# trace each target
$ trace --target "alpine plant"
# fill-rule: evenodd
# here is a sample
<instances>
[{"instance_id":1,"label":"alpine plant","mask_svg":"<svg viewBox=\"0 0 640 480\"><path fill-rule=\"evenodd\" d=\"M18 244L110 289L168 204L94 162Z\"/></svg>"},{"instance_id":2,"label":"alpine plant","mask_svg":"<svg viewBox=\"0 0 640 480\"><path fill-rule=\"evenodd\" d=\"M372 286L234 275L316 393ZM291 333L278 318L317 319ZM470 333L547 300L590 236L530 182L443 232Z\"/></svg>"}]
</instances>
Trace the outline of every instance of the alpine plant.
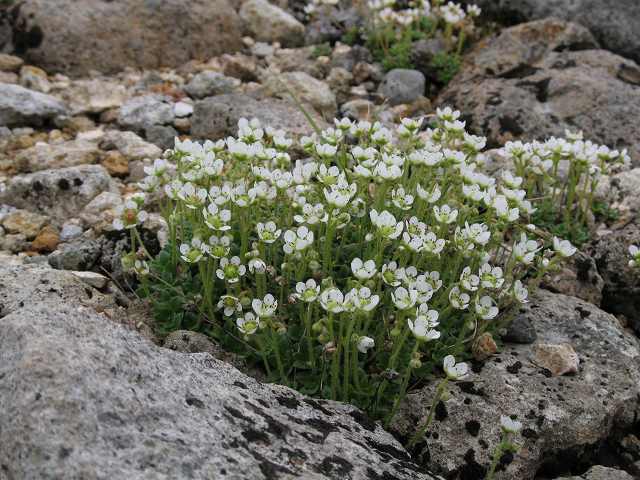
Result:
<instances>
[{"instance_id":1,"label":"alpine plant","mask_svg":"<svg viewBox=\"0 0 640 480\"><path fill-rule=\"evenodd\" d=\"M127 202L115 226L131 230L134 251L125 258L127 266L139 273L144 290L157 302L156 292L169 287L181 310L196 312L198 328L229 349L260 365L270 380L295 387L305 393L355 403L379 418L392 416L407 391L418 382L444 370L447 382L467 374L466 365L455 367L457 358L467 356L475 339L486 332L496 333L508 323L512 311L528 300L527 287L576 251L569 242L553 238L530 223L534 209L514 172L504 171L496 178L483 173L485 138L468 134L457 110L440 109L430 128L422 120L405 119L393 130L376 123L335 120L335 126L295 142L287 133L261 124L258 120L240 119L237 137L201 143L176 140L175 147L149 167L141 185L147 196ZM145 219L144 203L158 205L168 225L169 241L156 260L143 250L136 225ZM190 284L198 293L185 299L179 296Z\"/></svg>"}]
</instances>

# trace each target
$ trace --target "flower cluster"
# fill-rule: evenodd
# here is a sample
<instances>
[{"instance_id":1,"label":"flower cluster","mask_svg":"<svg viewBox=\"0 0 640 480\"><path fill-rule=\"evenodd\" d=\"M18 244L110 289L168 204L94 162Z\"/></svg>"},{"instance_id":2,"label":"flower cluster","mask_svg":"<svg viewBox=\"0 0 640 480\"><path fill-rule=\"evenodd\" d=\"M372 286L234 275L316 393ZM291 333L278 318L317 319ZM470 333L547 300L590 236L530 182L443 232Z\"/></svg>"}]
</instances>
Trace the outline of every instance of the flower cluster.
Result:
<instances>
[{"instance_id":1,"label":"flower cluster","mask_svg":"<svg viewBox=\"0 0 640 480\"><path fill-rule=\"evenodd\" d=\"M509 172L503 172L502 176L506 189L503 194L517 199L519 195L542 199L537 214L533 216L535 221L546 226L562 224L563 228L554 230L567 235L571 240L578 242L586 239L579 236L578 229L587 225L592 215L597 187L603 175L608 175L629 164L630 160L626 150L619 151L584 140L581 132L577 133L566 131L566 139L553 137L544 142L524 143L520 141L509 142L497 153L515 167L515 175Z\"/></svg>"},{"instance_id":2,"label":"flower cluster","mask_svg":"<svg viewBox=\"0 0 640 480\"><path fill-rule=\"evenodd\" d=\"M459 26L467 19L471 19L480 15L481 9L476 5L468 5L466 10L459 4L450 1L442 6L442 2L437 0L432 2L424 0L412 2L410 8L397 8L398 1L394 0L369 0L367 4L369 9L374 12L377 20L386 24L394 24L401 27L406 27L419 22L425 18L430 18L434 21L442 20L446 25Z\"/></svg>"},{"instance_id":3,"label":"flower cluster","mask_svg":"<svg viewBox=\"0 0 640 480\"><path fill-rule=\"evenodd\" d=\"M458 111L438 109L436 122L428 127L422 119L405 119L392 130L376 122L336 120L333 127L301 139L297 147L285 132L242 118L237 136L214 142L180 141L147 171L148 177L141 183L150 201L158 201L169 226L170 241L161 261L151 262L144 282L167 281L167 268L173 276L173 286L196 285L200 289L193 302L206 331L224 344L263 364L269 378L322 396L354 402L380 416L391 412L393 402L404 395L410 378L430 375L442 364L447 379L456 380L468 374L465 364L456 364L450 352L463 353L475 338L487 332L497 332L509 318L506 313L528 299L524 278L536 279L576 251L568 241L538 238L529 218L534 209L514 172L504 171L498 179L483 173L485 139L467 133ZM140 215L137 207L125 217Z\"/></svg>"}]
</instances>

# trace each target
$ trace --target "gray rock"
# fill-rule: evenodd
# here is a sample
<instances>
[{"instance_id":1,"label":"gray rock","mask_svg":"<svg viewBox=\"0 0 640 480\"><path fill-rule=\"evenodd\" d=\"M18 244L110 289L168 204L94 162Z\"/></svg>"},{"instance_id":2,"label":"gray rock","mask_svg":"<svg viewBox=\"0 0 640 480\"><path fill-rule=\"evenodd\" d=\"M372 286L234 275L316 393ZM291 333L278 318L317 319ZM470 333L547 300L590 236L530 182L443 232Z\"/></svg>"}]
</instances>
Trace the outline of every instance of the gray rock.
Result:
<instances>
[{"instance_id":1,"label":"gray rock","mask_svg":"<svg viewBox=\"0 0 640 480\"><path fill-rule=\"evenodd\" d=\"M537 334L535 326L534 326L530 317L522 314L518 314L507 327L506 332L502 337L504 341L511 343L522 344L533 344L537 339ZM523 308L520 313L527 312Z\"/></svg>"},{"instance_id":2,"label":"gray rock","mask_svg":"<svg viewBox=\"0 0 640 480\"><path fill-rule=\"evenodd\" d=\"M60 235L60 242L66 242L73 239L78 237L82 234L84 230L80 224L72 221L68 221L63 224L61 228Z\"/></svg>"},{"instance_id":3,"label":"gray rock","mask_svg":"<svg viewBox=\"0 0 640 480\"><path fill-rule=\"evenodd\" d=\"M100 242L87 238L80 237L75 239L68 243L61 244L58 249L48 255L48 264L52 267L59 270L88 271L94 268L100 257L101 253L101 246Z\"/></svg>"},{"instance_id":4,"label":"gray rock","mask_svg":"<svg viewBox=\"0 0 640 480\"><path fill-rule=\"evenodd\" d=\"M393 69L386 74L377 91L384 96L392 106L405 103L410 103L416 100L425 93L426 81L424 74L416 70L404 69Z\"/></svg>"},{"instance_id":5,"label":"gray rock","mask_svg":"<svg viewBox=\"0 0 640 480\"><path fill-rule=\"evenodd\" d=\"M106 132L100 141L99 146L104 150L117 150L130 161L153 159L160 157L163 151L157 146L144 140L135 133L126 131L111 130Z\"/></svg>"},{"instance_id":6,"label":"gray rock","mask_svg":"<svg viewBox=\"0 0 640 480\"><path fill-rule=\"evenodd\" d=\"M241 83L235 78L229 77L217 72L209 71L203 71L194 76L183 89L192 97L197 99L222 94L232 93L234 89Z\"/></svg>"},{"instance_id":7,"label":"gray rock","mask_svg":"<svg viewBox=\"0 0 640 480\"><path fill-rule=\"evenodd\" d=\"M542 282L543 287L554 292L576 297L591 303L597 306L601 305L604 281L598 271L595 260L592 257L581 252L577 252L572 258L572 261L567 263L561 270L545 277Z\"/></svg>"},{"instance_id":8,"label":"gray rock","mask_svg":"<svg viewBox=\"0 0 640 480\"><path fill-rule=\"evenodd\" d=\"M289 72L268 76L263 83L264 91L265 95L272 96L277 96L284 99L290 98L290 92L294 94L298 101L309 104L326 118L331 118L335 116L337 110L336 97L329 85L323 81L317 79L304 72L298 71L296 72Z\"/></svg>"},{"instance_id":9,"label":"gray rock","mask_svg":"<svg viewBox=\"0 0 640 480\"><path fill-rule=\"evenodd\" d=\"M636 478L624 471L597 465L593 467L587 472L585 474L578 476L560 477L555 480L632 480Z\"/></svg>"},{"instance_id":10,"label":"gray rock","mask_svg":"<svg viewBox=\"0 0 640 480\"><path fill-rule=\"evenodd\" d=\"M475 3L482 7L484 16L489 16L514 23L553 17L578 23L588 28L605 48L640 62L640 37L638 33L638 26L640 22L640 4L635 0L618 0L611 2L604 2L597 0L469 0L469 3Z\"/></svg>"},{"instance_id":11,"label":"gray rock","mask_svg":"<svg viewBox=\"0 0 640 480\"><path fill-rule=\"evenodd\" d=\"M184 354L157 347L138 334L112 322L95 307L60 301L60 294L46 286L45 301L29 299L22 308L7 310L0 322L0 424L0 453L4 473L10 478L114 478L273 479L354 479L388 478L426 480L435 478L418 468L394 438L352 406L305 397L285 387L260 383L206 354Z\"/></svg>"},{"instance_id":12,"label":"gray rock","mask_svg":"<svg viewBox=\"0 0 640 480\"><path fill-rule=\"evenodd\" d=\"M96 114L112 108L118 108L128 99L129 95L125 86L115 80L104 78L92 78L90 79L74 80L68 87L63 89L59 92L59 96L65 100L69 106L70 111L72 115L88 113Z\"/></svg>"},{"instance_id":13,"label":"gray rock","mask_svg":"<svg viewBox=\"0 0 640 480\"><path fill-rule=\"evenodd\" d=\"M34 173L14 176L4 182L0 182L0 203L45 214L52 218L54 224L59 225L71 217L76 216L91 200L103 191L116 191L116 186L106 170L101 165L82 165L75 167L42 171Z\"/></svg>"},{"instance_id":14,"label":"gray rock","mask_svg":"<svg viewBox=\"0 0 640 480\"><path fill-rule=\"evenodd\" d=\"M541 466L562 460L562 452L571 452L571 457L581 461L591 457L591 446L600 444L616 431L623 431L635 424L640 408L640 343L636 337L623 330L615 317L588 303L572 297L540 290L524 308L523 315L529 318L537 331L538 341L535 345L507 345L466 380L449 385L450 397L438 409L440 413L431 426L431 437L417 446L416 454L420 453L433 471L451 479L484 478L493 451L500 438L500 415L513 415L523 423L522 436L518 436L517 443L522 447L509 464L495 475L496 480L514 479L533 480ZM535 353L538 344L560 345L569 343L577 353L580 360L579 372L570 376L552 377L535 363ZM429 409L435 388L434 383L408 396L392 429L403 437L411 434L424 420Z\"/></svg>"},{"instance_id":15,"label":"gray rock","mask_svg":"<svg viewBox=\"0 0 640 480\"><path fill-rule=\"evenodd\" d=\"M640 162L640 133L628 119L640 116L640 80L632 80L635 71L640 79L640 67L633 62L606 51L592 49L596 42L583 27L553 19L549 19L521 25L505 30L497 37L468 55L462 70L436 100L438 105L451 105L464 112L467 125L473 132L487 137L490 145L501 144L514 139L530 140L563 135L565 130L583 130L585 138L614 148L628 148L633 161Z\"/></svg>"},{"instance_id":16,"label":"gray rock","mask_svg":"<svg viewBox=\"0 0 640 480\"><path fill-rule=\"evenodd\" d=\"M246 0L240 9L239 14L248 29L257 40L267 42L279 42L286 47L303 45L304 41L305 29L303 24L290 14L266 0Z\"/></svg>"},{"instance_id":17,"label":"gray rock","mask_svg":"<svg viewBox=\"0 0 640 480\"><path fill-rule=\"evenodd\" d=\"M48 72L63 72L80 76L95 70L107 73L115 73L128 66L144 69L179 66L194 58L202 60L241 48L242 25L231 0L220 0L124 0L113 2L98 0L60 0L53 2L46 0L25 0L11 9L10 21L13 29L13 38L20 41L13 46L28 63L41 66Z\"/></svg>"},{"instance_id":18,"label":"gray rock","mask_svg":"<svg viewBox=\"0 0 640 480\"><path fill-rule=\"evenodd\" d=\"M80 165L97 163L100 157L100 150L95 143L89 141L78 139L52 144L41 142L29 148L19 151L14 160L14 165L18 172L24 173L52 169L56 169L76 166Z\"/></svg>"},{"instance_id":19,"label":"gray rock","mask_svg":"<svg viewBox=\"0 0 640 480\"><path fill-rule=\"evenodd\" d=\"M340 45L335 47L331 55L331 66L335 68L336 67L342 68L351 72L357 64L362 62L367 63L372 63L373 58L369 50L365 47L358 45L351 46L347 45Z\"/></svg>"},{"instance_id":20,"label":"gray rock","mask_svg":"<svg viewBox=\"0 0 640 480\"><path fill-rule=\"evenodd\" d=\"M117 122L123 127L140 132L154 125L163 125L172 123L174 118L173 108L165 96L151 94L132 98L121 107Z\"/></svg>"},{"instance_id":21,"label":"gray rock","mask_svg":"<svg viewBox=\"0 0 640 480\"><path fill-rule=\"evenodd\" d=\"M27 89L18 85L10 84L0 83L0 126L41 126L47 121L67 113L66 106L59 100L49 95Z\"/></svg>"},{"instance_id":22,"label":"gray rock","mask_svg":"<svg viewBox=\"0 0 640 480\"><path fill-rule=\"evenodd\" d=\"M0 264L0 326L5 316L18 311L27 306L37 305L44 308L58 307L62 304L91 307L97 309L113 309L117 307L113 297L103 294L89 286L69 272L52 269L47 265L10 265L4 263Z\"/></svg>"},{"instance_id":23,"label":"gray rock","mask_svg":"<svg viewBox=\"0 0 640 480\"><path fill-rule=\"evenodd\" d=\"M283 129L293 134L310 134L313 130L302 112L293 104L285 100L273 99L257 100L246 95L238 94L230 94L206 98L196 103L194 107L194 113L192 117L192 135L199 138L217 139L237 134L237 123L240 118L257 118L265 125L269 125ZM322 127L323 121L316 117L316 122Z\"/></svg>"},{"instance_id":24,"label":"gray rock","mask_svg":"<svg viewBox=\"0 0 640 480\"><path fill-rule=\"evenodd\" d=\"M629 257L628 248L631 244L640 245L640 227L636 224L632 223L622 228L602 233L601 237L593 242L591 248L598 270L604 281L602 308L617 315L624 315L634 330L640 334L640 277L637 270L628 266Z\"/></svg>"},{"instance_id":25,"label":"gray rock","mask_svg":"<svg viewBox=\"0 0 640 480\"><path fill-rule=\"evenodd\" d=\"M176 129L171 126L161 125L155 125L147 128L145 131L145 136L148 141L163 150L165 150L173 147L175 139L178 135Z\"/></svg>"},{"instance_id":26,"label":"gray rock","mask_svg":"<svg viewBox=\"0 0 640 480\"><path fill-rule=\"evenodd\" d=\"M352 2L343 2L342 8L333 8L327 9L320 15L314 16L306 27L306 45L314 45L327 42L333 43L342 39L345 33L356 30L361 27L365 20L358 5L351 5Z\"/></svg>"}]
</instances>

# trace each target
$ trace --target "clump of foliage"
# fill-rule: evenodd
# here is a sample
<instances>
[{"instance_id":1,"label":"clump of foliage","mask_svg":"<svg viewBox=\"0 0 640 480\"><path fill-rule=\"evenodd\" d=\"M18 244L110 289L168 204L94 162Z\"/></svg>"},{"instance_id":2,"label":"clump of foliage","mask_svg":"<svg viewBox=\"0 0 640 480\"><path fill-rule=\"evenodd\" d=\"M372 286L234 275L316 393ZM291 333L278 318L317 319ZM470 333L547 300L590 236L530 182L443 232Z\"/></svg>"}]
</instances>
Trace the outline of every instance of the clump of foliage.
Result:
<instances>
[{"instance_id":1,"label":"clump of foliage","mask_svg":"<svg viewBox=\"0 0 640 480\"><path fill-rule=\"evenodd\" d=\"M452 382L467 375L467 368L453 357L466 357L475 338L503 329L513 311L529 297L524 281L534 282L576 251L569 242L544 236L530 221L534 208L520 187L530 179L506 172L499 180L480 172L486 139L466 133L459 111L439 110L436 127L423 130L422 120L403 119L394 132L378 123L335 120L335 127L301 139L297 150L287 133L242 118L237 136L214 142L176 141L175 147L146 169L147 177L140 185L148 194L132 197L120 210L114 226L131 230L132 252L123 259L124 265L140 274L142 292L150 297L165 328L193 328L207 333L222 345L263 367L270 380L288 385L308 394L355 403L377 418L391 419L409 389L443 370ZM168 225L168 243L157 259L149 258L135 227L145 218L144 203L157 202ZM304 159L291 158L300 149L305 152Z\"/></svg>"},{"instance_id":2,"label":"clump of foliage","mask_svg":"<svg viewBox=\"0 0 640 480\"><path fill-rule=\"evenodd\" d=\"M595 195L601 175L608 175L620 166L627 165L630 160L626 150L619 151L584 140L581 133L566 132L566 139L552 137L545 142L524 143L519 141L507 143L500 153L515 165L516 175L523 179L519 186L531 198L537 198L537 210L533 216L534 222L552 233L569 239L579 245L587 241L590 236L589 224L594 214L608 222L617 219L617 212L602 202L596 202Z\"/></svg>"},{"instance_id":3,"label":"clump of foliage","mask_svg":"<svg viewBox=\"0 0 640 480\"><path fill-rule=\"evenodd\" d=\"M323 56L330 56L332 52L332 49L329 43L323 43L318 45L315 45L312 51L312 55L315 59L316 58Z\"/></svg>"},{"instance_id":4,"label":"clump of foliage","mask_svg":"<svg viewBox=\"0 0 640 480\"><path fill-rule=\"evenodd\" d=\"M395 1L371 0L368 4L370 12L366 33L367 45L379 62L388 70L394 68L413 68L411 53L413 41L438 37L442 38L445 49L437 54L432 61L432 66L439 81L445 84L456 74L460 66L461 53L468 34L474 27L474 18L480 14L480 9L474 5L468 6L466 11L460 6L452 2L444 4L440 0L411 2L411 8L397 9Z\"/></svg>"},{"instance_id":5,"label":"clump of foliage","mask_svg":"<svg viewBox=\"0 0 640 480\"><path fill-rule=\"evenodd\" d=\"M439 52L433 58L430 65L434 72L437 79L441 84L446 85L453 79L460 69L461 65L461 56L456 53Z\"/></svg>"}]
</instances>

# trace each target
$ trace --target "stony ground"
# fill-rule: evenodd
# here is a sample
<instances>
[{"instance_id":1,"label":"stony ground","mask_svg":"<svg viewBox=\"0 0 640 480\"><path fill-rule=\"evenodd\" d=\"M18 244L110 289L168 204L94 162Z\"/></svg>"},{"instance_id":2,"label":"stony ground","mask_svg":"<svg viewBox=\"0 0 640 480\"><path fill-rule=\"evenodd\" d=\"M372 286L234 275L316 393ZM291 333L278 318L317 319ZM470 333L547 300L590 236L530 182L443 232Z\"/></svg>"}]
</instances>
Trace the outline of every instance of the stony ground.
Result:
<instances>
[{"instance_id":1,"label":"stony ground","mask_svg":"<svg viewBox=\"0 0 640 480\"><path fill-rule=\"evenodd\" d=\"M0 479L83 478L309 478L398 479L436 478L469 480L483 478L498 436L498 418L505 413L517 415L524 424L521 452L504 460L495 478L621 480L640 477L640 275L627 267L627 245L640 242L640 71L640 5L633 0L615 2L519 0L477 2L500 28L471 47L460 72L447 87L436 83L428 66L438 42L416 44L413 53L418 70L383 70L365 47L335 42L360 19L352 7L308 23L300 13L302 2L266 0L72 1L24 0L0 9L0 69ZM243 367L201 335L176 331L159 346L147 308L133 299L119 260L129 241L111 227L115 209L137 188L144 169L180 136L214 140L234 133L239 117L251 117L298 134L311 133L311 128L282 85L292 90L321 125L339 116L392 123L402 117L432 114L436 106L450 105L462 110L469 128L488 137L490 148L513 139L533 140L564 134L564 129L583 130L585 137L612 147L630 149L631 167L603 181L597 195L621 212L618 222L593 226L594 236L570 266L553 278L514 321L500 353L474 366L474 377L453 387L451 399L439 405L434 430L427 442L408 453L401 444L429 408L432 385L410 395L389 433L351 406L304 397L288 388L261 383L231 366ZM143 227L148 247L156 250L166 239L165 223L153 213ZM332 41L329 51L316 45ZM500 169L499 157L489 168Z\"/></svg>"}]
</instances>

